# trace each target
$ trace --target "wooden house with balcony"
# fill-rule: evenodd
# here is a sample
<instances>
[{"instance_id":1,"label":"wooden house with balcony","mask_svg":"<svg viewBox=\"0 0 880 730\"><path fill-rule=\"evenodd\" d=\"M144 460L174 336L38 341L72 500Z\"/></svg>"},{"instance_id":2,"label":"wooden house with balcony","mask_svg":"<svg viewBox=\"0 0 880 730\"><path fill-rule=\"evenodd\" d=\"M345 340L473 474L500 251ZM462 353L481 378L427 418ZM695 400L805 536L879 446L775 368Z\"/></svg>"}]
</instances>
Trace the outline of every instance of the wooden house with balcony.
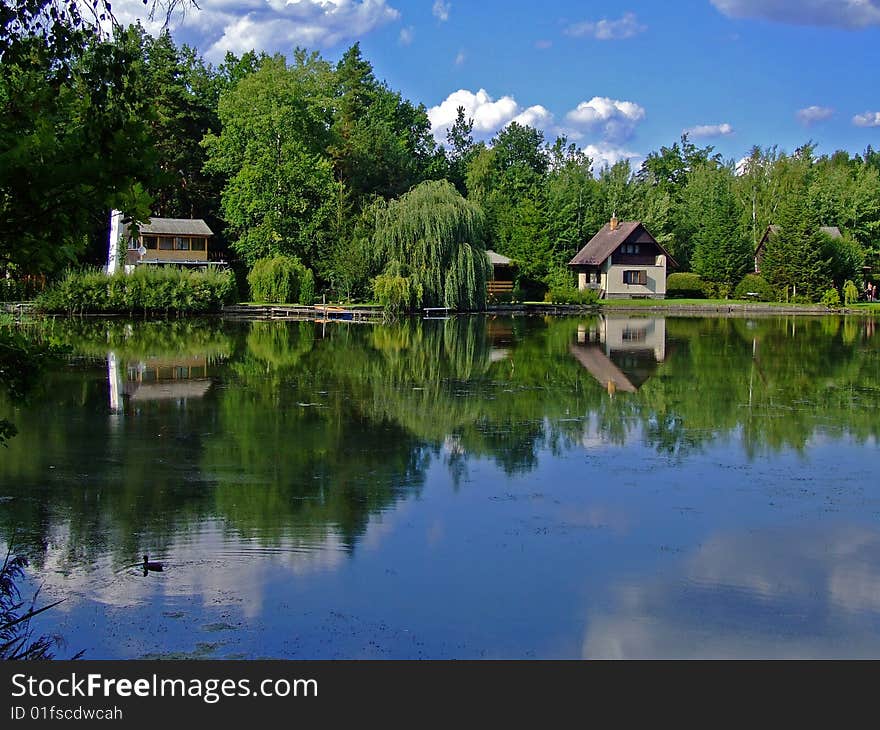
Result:
<instances>
[{"instance_id":1,"label":"wooden house with balcony","mask_svg":"<svg viewBox=\"0 0 880 730\"><path fill-rule=\"evenodd\" d=\"M596 289L604 299L627 298L645 298L664 299L666 295L666 281L668 269L677 267L677 263L641 222L635 221L622 222L613 217L579 252L568 265L578 274L578 286L579 290Z\"/></svg>"},{"instance_id":2,"label":"wooden house with balcony","mask_svg":"<svg viewBox=\"0 0 880 730\"><path fill-rule=\"evenodd\" d=\"M210 245L214 234L203 219L153 218L139 225L136 236L130 224L122 224L121 233L126 249L124 264L126 271L130 272L138 265L167 265L197 268L206 268L212 265L221 265L226 262L212 259Z\"/></svg>"}]
</instances>

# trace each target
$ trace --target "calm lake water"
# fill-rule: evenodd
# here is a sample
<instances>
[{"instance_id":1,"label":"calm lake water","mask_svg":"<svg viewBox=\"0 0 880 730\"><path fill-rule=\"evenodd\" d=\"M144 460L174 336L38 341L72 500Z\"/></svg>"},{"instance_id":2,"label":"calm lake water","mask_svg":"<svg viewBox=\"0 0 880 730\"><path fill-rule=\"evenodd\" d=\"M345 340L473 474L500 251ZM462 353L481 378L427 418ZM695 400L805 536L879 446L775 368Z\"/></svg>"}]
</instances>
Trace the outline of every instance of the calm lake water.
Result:
<instances>
[{"instance_id":1,"label":"calm lake water","mask_svg":"<svg viewBox=\"0 0 880 730\"><path fill-rule=\"evenodd\" d=\"M70 347L71 355L47 372L26 405L14 407L0 395L0 414L11 413L20 433L0 453L0 539L32 557L29 579L42 587L41 600L68 599L40 619L37 629L66 636L68 655L85 649L85 657L334 658L880 657L880 339L873 320L834 318L513 318L478 316L391 324L52 321L34 329L33 336ZM164 572L145 575L134 565L144 553L166 564Z\"/></svg>"}]
</instances>

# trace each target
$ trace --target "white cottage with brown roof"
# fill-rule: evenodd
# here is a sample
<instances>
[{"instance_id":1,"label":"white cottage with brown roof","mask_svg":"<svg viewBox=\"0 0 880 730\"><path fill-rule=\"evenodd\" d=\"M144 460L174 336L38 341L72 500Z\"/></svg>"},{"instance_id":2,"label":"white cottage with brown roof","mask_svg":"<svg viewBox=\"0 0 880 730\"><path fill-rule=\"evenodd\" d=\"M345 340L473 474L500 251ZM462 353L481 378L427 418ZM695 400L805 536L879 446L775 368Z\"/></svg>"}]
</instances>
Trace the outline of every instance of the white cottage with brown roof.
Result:
<instances>
[{"instance_id":1,"label":"white cottage with brown roof","mask_svg":"<svg viewBox=\"0 0 880 730\"><path fill-rule=\"evenodd\" d=\"M578 286L579 290L596 289L602 298L665 298L667 269L677 266L676 262L640 221L622 222L613 217L580 251L568 265L578 274Z\"/></svg>"}]
</instances>

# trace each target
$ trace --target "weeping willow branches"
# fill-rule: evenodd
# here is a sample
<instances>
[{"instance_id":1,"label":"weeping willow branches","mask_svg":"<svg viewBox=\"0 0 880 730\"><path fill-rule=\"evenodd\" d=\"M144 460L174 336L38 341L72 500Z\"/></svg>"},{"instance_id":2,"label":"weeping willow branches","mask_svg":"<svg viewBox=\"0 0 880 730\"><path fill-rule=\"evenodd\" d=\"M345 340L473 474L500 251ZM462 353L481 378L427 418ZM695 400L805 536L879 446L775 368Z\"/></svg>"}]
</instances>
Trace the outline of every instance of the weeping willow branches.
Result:
<instances>
[{"instance_id":1,"label":"weeping willow branches","mask_svg":"<svg viewBox=\"0 0 880 730\"><path fill-rule=\"evenodd\" d=\"M481 209L463 198L452 185L445 181L426 181L379 211L374 241L378 253L388 264L388 271L408 280L407 292L416 294L408 304L413 307L442 306L460 310L477 310L486 307L486 283L491 271L484 244L485 220Z\"/></svg>"}]
</instances>

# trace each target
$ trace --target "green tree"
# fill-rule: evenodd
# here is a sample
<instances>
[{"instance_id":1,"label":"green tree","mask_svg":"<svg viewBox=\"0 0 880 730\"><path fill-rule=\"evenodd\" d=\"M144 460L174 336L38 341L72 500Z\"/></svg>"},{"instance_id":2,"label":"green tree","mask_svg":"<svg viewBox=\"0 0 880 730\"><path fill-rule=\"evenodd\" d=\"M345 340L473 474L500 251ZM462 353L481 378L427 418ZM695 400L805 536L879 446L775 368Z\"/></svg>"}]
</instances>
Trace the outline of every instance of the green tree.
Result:
<instances>
[{"instance_id":1,"label":"green tree","mask_svg":"<svg viewBox=\"0 0 880 730\"><path fill-rule=\"evenodd\" d=\"M326 255L340 186L334 181L332 163L325 151L329 140L330 98L327 93L328 65L318 57L298 50L290 67L281 56L265 59L258 71L245 77L221 97L219 107L222 130L219 135L208 134L203 141L208 157L207 170L226 175L228 179L222 195L222 209L233 239L232 246L248 265L261 258L281 253L295 255L309 268Z\"/></svg>"},{"instance_id":2,"label":"green tree","mask_svg":"<svg viewBox=\"0 0 880 730\"><path fill-rule=\"evenodd\" d=\"M733 171L729 168L705 162L691 171L683 193L683 214L691 222L693 233L693 270L705 280L732 289L749 269L752 259L752 250L747 240L742 234L738 218L738 208L733 189Z\"/></svg>"},{"instance_id":3,"label":"green tree","mask_svg":"<svg viewBox=\"0 0 880 730\"><path fill-rule=\"evenodd\" d=\"M418 292L417 306L441 306L469 310L485 308L486 284L490 269L484 246L485 220L479 207L463 198L448 181L425 181L379 212L374 241L375 247L381 257L398 271L405 271L412 284L409 290Z\"/></svg>"}]
</instances>

